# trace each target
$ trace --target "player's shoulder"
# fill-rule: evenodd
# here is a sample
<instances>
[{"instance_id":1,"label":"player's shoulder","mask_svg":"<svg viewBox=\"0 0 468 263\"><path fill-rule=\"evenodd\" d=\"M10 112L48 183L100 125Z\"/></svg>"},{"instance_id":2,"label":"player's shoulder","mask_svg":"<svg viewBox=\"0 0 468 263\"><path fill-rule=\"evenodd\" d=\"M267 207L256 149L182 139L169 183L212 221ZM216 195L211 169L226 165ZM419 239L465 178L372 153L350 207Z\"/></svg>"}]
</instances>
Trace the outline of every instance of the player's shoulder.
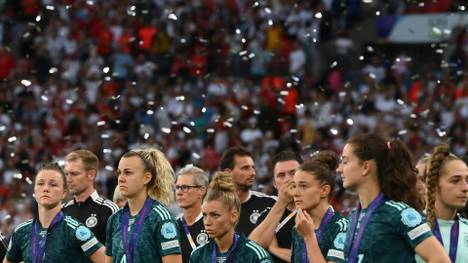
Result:
<instances>
[{"instance_id":1,"label":"player's shoulder","mask_svg":"<svg viewBox=\"0 0 468 263\"><path fill-rule=\"evenodd\" d=\"M34 220L35 219L30 219L26 221L22 223L21 223L15 227L14 232L17 233L21 233L26 231L29 232L32 227Z\"/></svg>"},{"instance_id":2,"label":"player's shoulder","mask_svg":"<svg viewBox=\"0 0 468 263\"><path fill-rule=\"evenodd\" d=\"M108 199L100 195L99 195L96 191L91 194L91 199L95 205L105 208L110 210L112 214L118 211L119 209L119 208L115 203Z\"/></svg>"},{"instance_id":3,"label":"player's shoulder","mask_svg":"<svg viewBox=\"0 0 468 263\"><path fill-rule=\"evenodd\" d=\"M190 258L194 257L192 258L199 260L203 255L208 253L208 251L210 248L211 242L208 242L201 245L200 245L194 249L191 253Z\"/></svg>"},{"instance_id":4,"label":"player's shoulder","mask_svg":"<svg viewBox=\"0 0 468 263\"><path fill-rule=\"evenodd\" d=\"M62 209L67 210L65 209L70 209L75 203L75 201L76 200L72 199L62 205Z\"/></svg>"},{"instance_id":5,"label":"player's shoulder","mask_svg":"<svg viewBox=\"0 0 468 263\"><path fill-rule=\"evenodd\" d=\"M337 212L336 211L333 217L333 224L334 228L336 228L338 232L343 232L347 231L349 220L341 214Z\"/></svg>"},{"instance_id":6,"label":"player's shoulder","mask_svg":"<svg viewBox=\"0 0 468 263\"><path fill-rule=\"evenodd\" d=\"M276 202L277 198L276 196L267 195L267 194L261 192L255 191L251 191L251 197L257 199L269 200L273 202Z\"/></svg>"},{"instance_id":7,"label":"player's shoulder","mask_svg":"<svg viewBox=\"0 0 468 263\"><path fill-rule=\"evenodd\" d=\"M462 217L459 213L458 216L460 224L465 225L467 228L468 226L468 219L464 217Z\"/></svg>"},{"instance_id":8,"label":"player's shoulder","mask_svg":"<svg viewBox=\"0 0 468 263\"><path fill-rule=\"evenodd\" d=\"M265 262L262 260L268 260L270 257L268 253L265 249L255 242L247 239L245 243L245 245L246 249L250 252L248 253L254 256L254 257L262 262Z\"/></svg>"},{"instance_id":9,"label":"player's shoulder","mask_svg":"<svg viewBox=\"0 0 468 263\"><path fill-rule=\"evenodd\" d=\"M151 216L156 218L157 220L162 221L174 220L176 219L174 216L166 206L161 203L155 200L151 208Z\"/></svg>"}]
</instances>

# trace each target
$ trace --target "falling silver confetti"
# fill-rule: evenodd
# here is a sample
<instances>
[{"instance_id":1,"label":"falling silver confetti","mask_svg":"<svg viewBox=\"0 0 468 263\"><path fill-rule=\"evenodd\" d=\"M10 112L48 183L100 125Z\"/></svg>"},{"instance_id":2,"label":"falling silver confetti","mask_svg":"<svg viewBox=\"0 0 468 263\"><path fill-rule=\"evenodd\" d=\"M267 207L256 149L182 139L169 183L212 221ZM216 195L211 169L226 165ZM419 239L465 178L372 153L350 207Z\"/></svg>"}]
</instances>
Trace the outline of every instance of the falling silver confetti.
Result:
<instances>
[{"instance_id":1,"label":"falling silver confetti","mask_svg":"<svg viewBox=\"0 0 468 263\"><path fill-rule=\"evenodd\" d=\"M103 126L107 123L104 121L99 121L98 123L97 121L97 126Z\"/></svg>"},{"instance_id":2,"label":"falling silver confetti","mask_svg":"<svg viewBox=\"0 0 468 263\"><path fill-rule=\"evenodd\" d=\"M150 134L149 133L145 133L143 137L144 137L145 141L146 140L150 137Z\"/></svg>"},{"instance_id":3,"label":"falling silver confetti","mask_svg":"<svg viewBox=\"0 0 468 263\"><path fill-rule=\"evenodd\" d=\"M177 96L176 99L178 101L184 101L185 100L185 96Z\"/></svg>"},{"instance_id":4,"label":"falling silver confetti","mask_svg":"<svg viewBox=\"0 0 468 263\"><path fill-rule=\"evenodd\" d=\"M331 128L330 131L332 135L337 135L338 133L338 129L334 128Z\"/></svg>"},{"instance_id":5,"label":"falling silver confetti","mask_svg":"<svg viewBox=\"0 0 468 263\"><path fill-rule=\"evenodd\" d=\"M46 9L49 10L53 11L54 9L55 11L55 6L51 5L46 5Z\"/></svg>"},{"instance_id":6,"label":"falling silver confetti","mask_svg":"<svg viewBox=\"0 0 468 263\"><path fill-rule=\"evenodd\" d=\"M206 131L208 132L206 133L213 133L216 131L212 128L208 128Z\"/></svg>"},{"instance_id":7,"label":"falling silver confetti","mask_svg":"<svg viewBox=\"0 0 468 263\"><path fill-rule=\"evenodd\" d=\"M105 168L106 171L110 171L110 172L114 171L114 168L111 166L110 165L106 165Z\"/></svg>"},{"instance_id":8,"label":"falling silver confetti","mask_svg":"<svg viewBox=\"0 0 468 263\"><path fill-rule=\"evenodd\" d=\"M333 61L333 62L330 66L330 68L333 68L337 66L338 64L338 62L337 61Z\"/></svg>"},{"instance_id":9,"label":"falling silver confetti","mask_svg":"<svg viewBox=\"0 0 468 263\"><path fill-rule=\"evenodd\" d=\"M256 115L258 115L262 112L259 110L254 110L253 113Z\"/></svg>"},{"instance_id":10,"label":"falling silver confetti","mask_svg":"<svg viewBox=\"0 0 468 263\"><path fill-rule=\"evenodd\" d=\"M153 115L154 113L154 111L152 110L147 110L146 113L148 115Z\"/></svg>"},{"instance_id":11,"label":"falling silver confetti","mask_svg":"<svg viewBox=\"0 0 468 263\"><path fill-rule=\"evenodd\" d=\"M31 85L31 81L29 80L21 80L21 84L23 84L23 85L28 87L29 86Z\"/></svg>"},{"instance_id":12,"label":"falling silver confetti","mask_svg":"<svg viewBox=\"0 0 468 263\"><path fill-rule=\"evenodd\" d=\"M401 130L398 132L399 137L400 136L407 134L407 130L405 129Z\"/></svg>"},{"instance_id":13,"label":"falling silver confetti","mask_svg":"<svg viewBox=\"0 0 468 263\"><path fill-rule=\"evenodd\" d=\"M354 124L354 123L353 119L350 118L349 117L346 121L349 126L350 124L350 126Z\"/></svg>"},{"instance_id":14,"label":"falling silver confetti","mask_svg":"<svg viewBox=\"0 0 468 263\"><path fill-rule=\"evenodd\" d=\"M446 136L446 131L441 129L442 128L437 128L436 130L436 134L437 133L439 137L443 137Z\"/></svg>"},{"instance_id":15,"label":"falling silver confetti","mask_svg":"<svg viewBox=\"0 0 468 263\"><path fill-rule=\"evenodd\" d=\"M106 133L102 133L104 134L101 134L100 138L101 136L101 139L106 139L110 138L110 135Z\"/></svg>"},{"instance_id":16,"label":"falling silver confetti","mask_svg":"<svg viewBox=\"0 0 468 263\"><path fill-rule=\"evenodd\" d=\"M41 20L41 15L37 15L35 19L36 22L40 22Z\"/></svg>"},{"instance_id":17,"label":"falling silver confetti","mask_svg":"<svg viewBox=\"0 0 468 263\"><path fill-rule=\"evenodd\" d=\"M105 154L109 154L113 151L110 149L105 148L104 150L103 148L103 153Z\"/></svg>"},{"instance_id":18,"label":"falling silver confetti","mask_svg":"<svg viewBox=\"0 0 468 263\"><path fill-rule=\"evenodd\" d=\"M405 105L405 102L403 100L399 99L397 99L397 103L400 105Z\"/></svg>"},{"instance_id":19,"label":"falling silver confetti","mask_svg":"<svg viewBox=\"0 0 468 263\"><path fill-rule=\"evenodd\" d=\"M8 138L8 142L11 142L9 143L16 141L17 139L17 137L15 136L10 137Z\"/></svg>"},{"instance_id":20,"label":"falling silver confetti","mask_svg":"<svg viewBox=\"0 0 468 263\"><path fill-rule=\"evenodd\" d=\"M168 19L176 21L178 19L176 15L173 13L172 13L168 15Z\"/></svg>"},{"instance_id":21,"label":"falling silver confetti","mask_svg":"<svg viewBox=\"0 0 468 263\"><path fill-rule=\"evenodd\" d=\"M30 185L34 184L33 183L32 180L28 177L26 177L25 181Z\"/></svg>"},{"instance_id":22,"label":"falling silver confetti","mask_svg":"<svg viewBox=\"0 0 468 263\"><path fill-rule=\"evenodd\" d=\"M49 70L49 74L53 74L59 71L58 70L56 67L51 67Z\"/></svg>"},{"instance_id":23,"label":"falling silver confetti","mask_svg":"<svg viewBox=\"0 0 468 263\"><path fill-rule=\"evenodd\" d=\"M12 176L14 177L12 178L19 179L21 180L23 177L24 176L20 173L16 173Z\"/></svg>"},{"instance_id":24,"label":"falling silver confetti","mask_svg":"<svg viewBox=\"0 0 468 263\"><path fill-rule=\"evenodd\" d=\"M163 128L165 127L161 128L161 130L163 133L170 134L171 133L171 129L169 128Z\"/></svg>"},{"instance_id":25,"label":"falling silver confetti","mask_svg":"<svg viewBox=\"0 0 468 263\"><path fill-rule=\"evenodd\" d=\"M315 18L320 19L322 18L322 13L321 12L317 12L315 15Z\"/></svg>"},{"instance_id":26,"label":"falling silver confetti","mask_svg":"<svg viewBox=\"0 0 468 263\"><path fill-rule=\"evenodd\" d=\"M190 134L191 133L191 129L186 126L184 126L183 129L184 132L188 134Z\"/></svg>"},{"instance_id":27,"label":"falling silver confetti","mask_svg":"<svg viewBox=\"0 0 468 263\"><path fill-rule=\"evenodd\" d=\"M0 132L2 132L6 130L6 126L5 125L1 125L0 128Z\"/></svg>"},{"instance_id":28,"label":"falling silver confetti","mask_svg":"<svg viewBox=\"0 0 468 263\"><path fill-rule=\"evenodd\" d=\"M200 159L202 157L200 155L196 153L192 153L192 157L196 159Z\"/></svg>"}]
</instances>

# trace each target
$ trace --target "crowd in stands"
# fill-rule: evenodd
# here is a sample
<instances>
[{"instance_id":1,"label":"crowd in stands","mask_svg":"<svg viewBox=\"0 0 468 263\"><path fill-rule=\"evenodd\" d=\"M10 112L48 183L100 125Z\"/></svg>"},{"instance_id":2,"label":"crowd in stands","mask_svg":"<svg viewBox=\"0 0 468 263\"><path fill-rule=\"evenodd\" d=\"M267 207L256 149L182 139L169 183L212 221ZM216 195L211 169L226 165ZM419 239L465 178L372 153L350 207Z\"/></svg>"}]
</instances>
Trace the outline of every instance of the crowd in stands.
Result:
<instances>
[{"instance_id":1,"label":"crowd in stands","mask_svg":"<svg viewBox=\"0 0 468 263\"><path fill-rule=\"evenodd\" d=\"M121 155L130 149L147 145L157 146L165 153L176 171L191 162L212 173L217 170L220 156L228 146L243 145L254 154L257 174L257 189L272 194L270 158L280 150L291 149L301 153L306 158L317 150L327 149L339 152L348 137L359 132L372 131L388 137L401 137L417 159L441 142L449 142L453 153L464 156L468 149L468 72L465 67L468 51L468 35L465 27L456 32L441 61L414 61L413 55L402 50L397 56L389 57L370 46L358 47L347 32L359 23L368 1L313 0L309 1L277 0L240 1L192 0L116 1L94 0L3 0L0 21L0 215L0 231L9 234L16 225L31 217L31 177L38 165L46 161L62 160L67 153L78 148L86 148L96 153L102 162L98 178L100 191L110 197L117 182L113 171ZM457 1L421 1L417 4L390 0L378 1L381 8L400 13L462 11ZM322 49L325 44L333 46L333 52L324 59ZM351 199L340 200L340 204L347 208Z\"/></svg>"}]
</instances>

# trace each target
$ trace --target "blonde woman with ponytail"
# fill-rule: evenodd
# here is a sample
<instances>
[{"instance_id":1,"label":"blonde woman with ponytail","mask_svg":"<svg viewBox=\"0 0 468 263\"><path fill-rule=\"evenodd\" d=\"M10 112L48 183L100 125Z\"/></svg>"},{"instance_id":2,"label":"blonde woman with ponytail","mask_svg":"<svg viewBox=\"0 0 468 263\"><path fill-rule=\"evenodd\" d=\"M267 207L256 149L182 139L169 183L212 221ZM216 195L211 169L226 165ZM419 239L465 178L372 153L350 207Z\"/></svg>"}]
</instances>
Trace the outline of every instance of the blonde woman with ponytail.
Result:
<instances>
[{"instance_id":1,"label":"blonde woman with ponytail","mask_svg":"<svg viewBox=\"0 0 468 263\"><path fill-rule=\"evenodd\" d=\"M176 219L166 208L173 199L174 173L172 168L162 152L153 148L131 150L123 155L118 166L118 187L121 193L127 200L127 205L109 218L107 226L106 253L106 263L111 263L161 262L165 263L182 262L180 245L179 245Z\"/></svg>"},{"instance_id":2,"label":"blonde woman with ponytail","mask_svg":"<svg viewBox=\"0 0 468 263\"><path fill-rule=\"evenodd\" d=\"M457 214L457 210L464 208L468 200L468 168L464 161L450 153L448 145L440 145L435 148L429 160L425 175L427 192L427 200L426 211L429 225L430 225L434 234L441 243L453 262L468 262L468 246L467 242L468 224L468 220L462 218ZM423 262L421 259L417 258L417 262Z\"/></svg>"},{"instance_id":3,"label":"blonde woman with ponytail","mask_svg":"<svg viewBox=\"0 0 468 263\"><path fill-rule=\"evenodd\" d=\"M238 262L249 263L269 263L273 261L267 251L254 242L246 238L244 234L239 234L235 232L235 227L239 219L241 203L236 192L233 180L230 174L225 172L217 172L214 176L210 184L202 205L203 222L207 233L210 239L209 242L195 249L190 256L190 263L208 262L215 263L234 263Z\"/></svg>"}]
</instances>

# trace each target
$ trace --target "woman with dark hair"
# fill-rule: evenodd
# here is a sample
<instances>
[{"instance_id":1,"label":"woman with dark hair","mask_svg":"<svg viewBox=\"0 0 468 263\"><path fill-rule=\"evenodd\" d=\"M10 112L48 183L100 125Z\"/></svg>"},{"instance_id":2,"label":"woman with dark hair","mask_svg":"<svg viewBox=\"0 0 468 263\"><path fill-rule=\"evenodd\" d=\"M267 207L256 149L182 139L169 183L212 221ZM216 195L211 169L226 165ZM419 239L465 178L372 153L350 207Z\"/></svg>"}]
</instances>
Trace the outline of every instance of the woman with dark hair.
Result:
<instances>
[{"instance_id":1,"label":"woman with dark hair","mask_svg":"<svg viewBox=\"0 0 468 263\"><path fill-rule=\"evenodd\" d=\"M62 262L71 260L74 262L89 262L89 261L102 263L104 260L104 249L102 245L88 228L69 216L64 215L61 204L66 194L66 181L64 171L56 164L49 163L43 166L38 172L34 180L34 196L38 204L38 217L35 218L18 225L13 233L6 256L3 261L4 263L15 262L35 263L48 262Z\"/></svg>"},{"instance_id":2,"label":"woman with dark hair","mask_svg":"<svg viewBox=\"0 0 468 263\"><path fill-rule=\"evenodd\" d=\"M272 259L266 250L254 242L246 238L243 233L239 234L235 232L235 227L239 220L241 203L237 194L232 177L228 172L217 172L214 176L210 184L202 205L203 222L206 231L211 241L200 246L193 251L190 257L190 263L208 262L227 263L241 262L246 263L271 263Z\"/></svg>"},{"instance_id":3,"label":"woman with dark hair","mask_svg":"<svg viewBox=\"0 0 468 263\"><path fill-rule=\"evenodd\" d=\"M430 225L434 234L449 254L451 261L455 263L468 262L468 251L466 243L466 238L462 233L468 233L468 220L463 218L457 214L458 210L464 208L468 200L468 168L464 161L450 152L448 145L440 145L435 148L429 160L426 175L427 200L426 211L429 225ZM417 261L422 261L418 257Z\"/></svg>"},{"instance_id":4,"label":"woman with dark hair","mask_svg":"<svg viewBox=\"0 0 468 263\"><path fill-rule=\"evenodd\" d=\"M291 262L301 263L306 262L337 262L345 260L343 251L348 223L347 219L343 217L340 213L334 211L329 201L333 194L335 185L336 177L335 171L338 161L336 156L333 152L327 151L322 151L315 155L313 159L301 165L296 173L294 177L293 195L297 211L296 225L292 232L293 243Z\"/></svg>"},{"instance_id":5,"label":"woman with dark hair","mask_svg":"<svg viewBox=\"0 0 468 263\"><path fill-rule=\"evenodd\" d=\"M415 253L427 262L450 262L449 258L440 244L432 234L430 228L421 214L423 202L422 198L416 190L417 174L412 163L410 154L402 142L398 140L386 141L380 136L372 134L362 134L354 137L347 141L342 153L342 159L337 171L342 175L343 187L357 191L359 198L359 204L356 210L350 214L350 225L347 232L344 250L346 262L357 262L361 263L372 262L414 262Z\"/></svg>"}]
</instances>

